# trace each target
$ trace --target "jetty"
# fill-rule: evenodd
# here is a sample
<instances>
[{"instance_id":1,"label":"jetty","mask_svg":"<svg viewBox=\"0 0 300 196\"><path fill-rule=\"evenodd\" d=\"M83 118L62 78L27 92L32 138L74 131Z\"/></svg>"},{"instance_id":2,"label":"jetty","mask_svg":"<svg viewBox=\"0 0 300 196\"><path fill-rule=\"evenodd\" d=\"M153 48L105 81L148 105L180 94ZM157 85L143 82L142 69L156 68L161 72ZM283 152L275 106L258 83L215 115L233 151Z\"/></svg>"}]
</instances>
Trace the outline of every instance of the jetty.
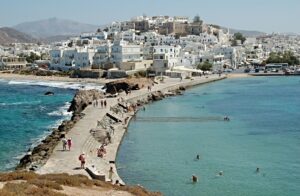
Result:
<instances>
[{"instance_id":1,"label":"jetty","mask_svg":"<svg viewBox=\"0 0 300 196\"><path fill-rule=\"evenodd\" d=\"M117 97L107 98L107 107L96 106L92 104L88 105L83 111L84 115L66 135L66 138L72 138L73 143L71 151L62 151L62 143L60 143L55 147L53 152L50 157L44 165L35 172L42 174L51 173L57 173L80 174L88 176L92 178L108 181L109 172L109 168L113 167L112 183L119 179L119 183L124 183L117 173L116 162L116 158L118 150L131 118L134 116L136 111L130 111L124 112L127 104L142 102L150 97L155 97L156 94L171 95L171 91L181 90L191 87L202 84L221 80L226 78L226 76L208 75L209 76L196 77L189 79L185 79L181 80L177 78L166 78L154 85L150 91L145 87L139 90L133 91L129 94L121 93ZM101 158L97 156L97 150L102 144L97 137L104 135L109 132L112 141L105 146L106 154ZM80 162L77 157L84 151L86 155L86 169L80 169Z\"/></svg>"}]
</instances>

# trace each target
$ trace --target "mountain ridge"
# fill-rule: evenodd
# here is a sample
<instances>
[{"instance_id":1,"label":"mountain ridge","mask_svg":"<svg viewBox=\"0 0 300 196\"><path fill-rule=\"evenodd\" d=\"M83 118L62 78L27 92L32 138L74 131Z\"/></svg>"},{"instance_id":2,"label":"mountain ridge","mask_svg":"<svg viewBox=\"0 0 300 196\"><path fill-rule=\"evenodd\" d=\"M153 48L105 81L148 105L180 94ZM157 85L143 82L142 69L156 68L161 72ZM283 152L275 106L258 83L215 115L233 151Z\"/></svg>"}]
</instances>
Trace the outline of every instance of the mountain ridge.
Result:
<instances>
[{"instance_id":1,"label":"mountain ridge","mask_svg":"<svg viewBox=\"0 0 300 196\"><path fill-rule=\"evenodd\" d=\"M34 21L24 22L19 24L12 27L13 28L21 32L31 35L36 38L44 38L56 36L71 35L77 35L81 33L88 32L95 32L99 26L95 25L87 24L74 21L65 19L59 19L54 17L54 18L45 19Z\"/></svg>"},{"instance_id":2,"label":"mountain ridge","mask_svg":"<svg viewBox=\"0 0 300 196\"><path fill-rule=\"evenodd\" d=\"M0 30L0 45L8 45L12 43L37 43L39 40L32 37L32 36L25 33L21 32L9 27L1 27Z\"/></svg>"}]
</instances>

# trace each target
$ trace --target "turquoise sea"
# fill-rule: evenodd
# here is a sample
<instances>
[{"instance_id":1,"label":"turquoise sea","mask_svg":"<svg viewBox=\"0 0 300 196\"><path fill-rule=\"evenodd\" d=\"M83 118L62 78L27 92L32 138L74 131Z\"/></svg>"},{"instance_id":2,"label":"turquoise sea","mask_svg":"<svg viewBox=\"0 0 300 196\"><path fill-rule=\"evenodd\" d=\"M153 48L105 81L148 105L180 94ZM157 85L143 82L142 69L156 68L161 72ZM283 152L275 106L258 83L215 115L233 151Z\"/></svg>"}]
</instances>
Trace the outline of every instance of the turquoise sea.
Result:
<instances>
[{"instance_id":1,"label":"turquoise sea","mask_svg":"<svg viewBox=\"0 0 300 196\"><path fill-rule=\"evenodd\" d=\"M28 149L33 147L43 139L46 135L51 133L51 128L56 128L61 122L63 120L71 117L71 113L66 112L74 95L74 90L61 88L50 87L52 83L22 82L0 80L0 171L13 170L19 161L21 157L25 154ZM54 96L45 96L44 92L51 91L55 93ZM58 82L54 85L57 86Z\"/></svg>"},{"instance_id":2,"label":"turquoise sea","mask_svg":"<svg viewBox=\"0 0 300 196\"><path fill-rule=\"evenodd\" d=\"M296 196L300 195L300 77L251 77L253 78L229 79L196 87L189 90L182 96L172 97L163 100L146 106L146 111L138 112L136 119L131 122L127 133L120 148L117 159L118 172L127 184L139 184L153 191L159 191L168 196L196 195L221 196L251 195L272 196ZM191 183L191 177L194 173L199 179L198 183ZM230 122L223 121L223 116L229 116ZM218 171L223 171L223 176L217 176ZM195 160L197 154L201 155L199 160ZM256 173L256 167L260 167L260 171Z\"/></svg>"}]
</instances>

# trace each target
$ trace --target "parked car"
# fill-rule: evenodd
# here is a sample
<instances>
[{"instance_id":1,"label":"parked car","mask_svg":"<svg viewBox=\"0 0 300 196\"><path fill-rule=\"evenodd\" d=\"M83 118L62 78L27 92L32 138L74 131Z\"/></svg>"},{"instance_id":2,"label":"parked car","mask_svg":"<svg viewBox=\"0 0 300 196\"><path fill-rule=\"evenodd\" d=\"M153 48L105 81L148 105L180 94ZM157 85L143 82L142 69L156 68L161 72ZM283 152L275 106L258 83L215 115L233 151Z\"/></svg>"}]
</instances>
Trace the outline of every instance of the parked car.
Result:
<instances>
[{"instance_id":1,"label":"parked car","mask_svg":"<svg viewBox=\"0 0 300 196\"><path fill-rule=\"evenodd\" d=\"M244 71L246 73L248 73L252 70L250 68L246 68Z\"/></svg>"}]
</instances>

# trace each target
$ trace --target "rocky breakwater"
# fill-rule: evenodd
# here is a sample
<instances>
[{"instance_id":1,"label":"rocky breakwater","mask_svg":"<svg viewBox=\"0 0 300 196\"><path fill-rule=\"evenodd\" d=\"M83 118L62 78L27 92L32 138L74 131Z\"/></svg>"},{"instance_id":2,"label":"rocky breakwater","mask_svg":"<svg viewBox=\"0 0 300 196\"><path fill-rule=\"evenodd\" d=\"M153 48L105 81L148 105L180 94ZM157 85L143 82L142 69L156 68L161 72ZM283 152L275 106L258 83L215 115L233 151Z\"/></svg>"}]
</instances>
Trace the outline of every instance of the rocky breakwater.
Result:
<instances>
[{"instance_id":1,"label":"rocky breakwater","mask_svg":"<svg viewBox=\"0 0 300 196\"><path fill-rule=\"evenodd\" d=\"M30 148L27 153L20 161L15 170L31 170L35 171L36 170L46 163L53 151L60 141L62 137L72 129L77 121L79 121L84 115L82 112L87 106L93 102L93 100L99 99L104 97L103 93L96 90L79 90L75 95L71 103L71 105L68 111L73 113L71 119L63 121L61 125L57 129L52 129L52 133L49 135L39 144L31 150Z\"/></svg>"}]
</instances>

